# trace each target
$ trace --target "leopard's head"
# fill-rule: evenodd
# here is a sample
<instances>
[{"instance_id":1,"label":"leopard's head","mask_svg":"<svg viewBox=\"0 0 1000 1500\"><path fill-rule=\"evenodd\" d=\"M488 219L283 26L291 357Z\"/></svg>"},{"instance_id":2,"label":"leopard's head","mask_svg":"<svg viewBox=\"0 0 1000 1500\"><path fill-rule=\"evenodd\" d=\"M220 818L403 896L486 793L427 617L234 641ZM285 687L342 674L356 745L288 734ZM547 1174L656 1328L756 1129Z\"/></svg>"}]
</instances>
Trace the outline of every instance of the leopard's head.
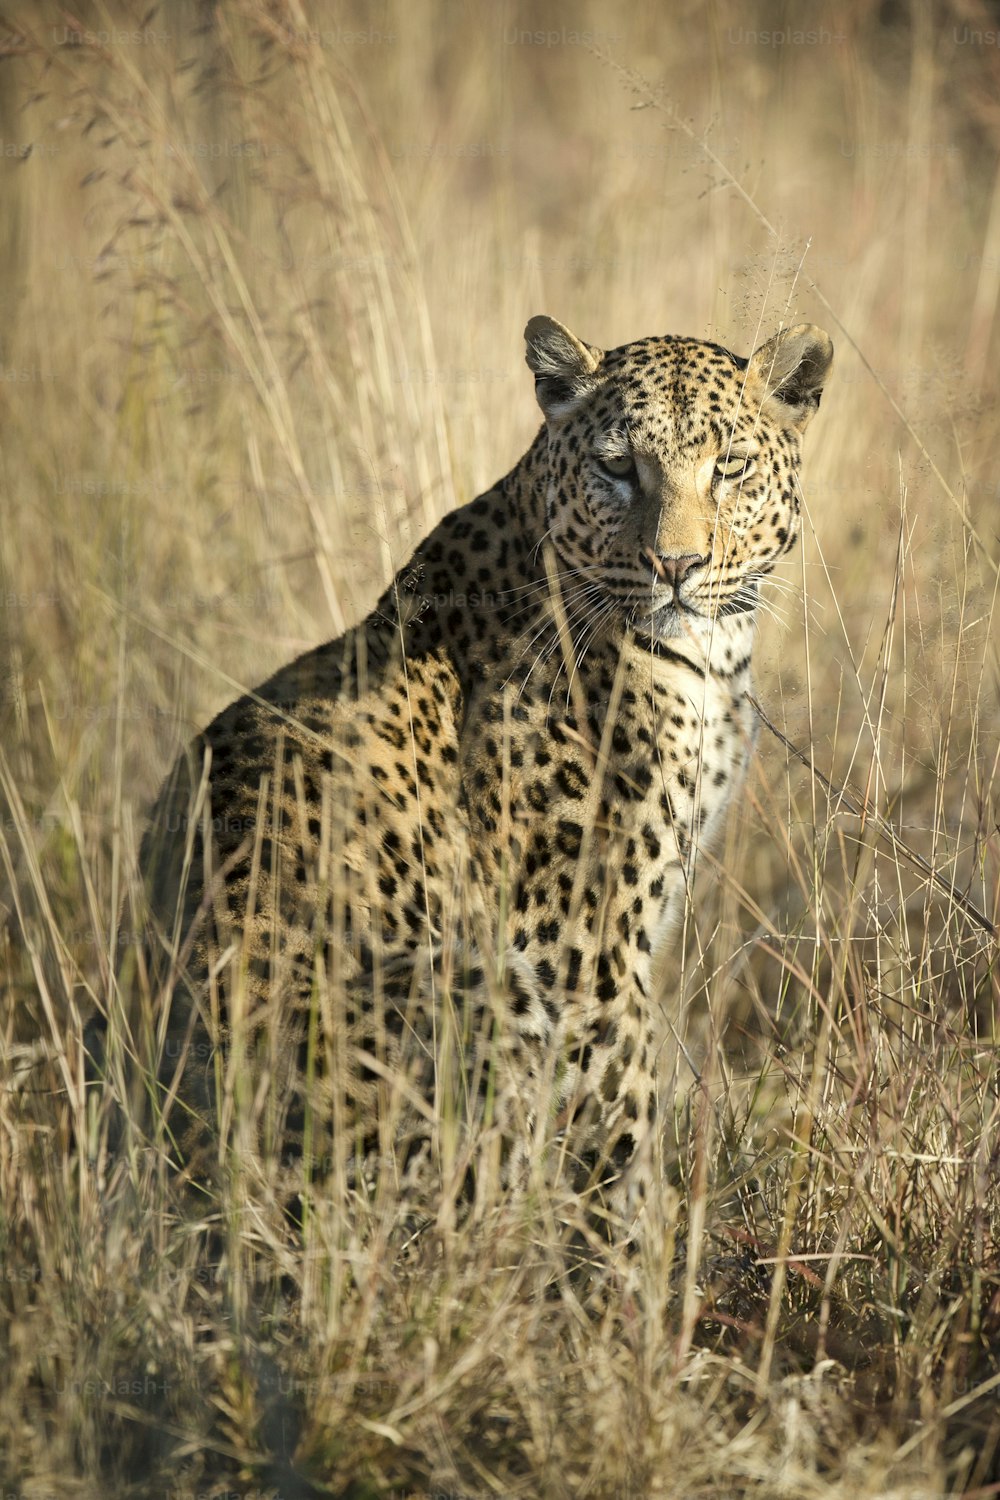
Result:
<instances>
[{"instance_id":1,"label":"leopard's head","mask_svg":"<svg viewBox=\"0 0 1000 1500\"><path fill-rule=\"evenodd\" d=\"M554 319L533 317L525 330L527 355L547 429L546 521L560 564L566 597L623 616L641 632L660 638L709 631L716 619L755 608L759 582L792 546L800 529L796 479L802 435L817 408L833 353L831 339L814 325L802 324L780 331L745 360L717 345L680 337L652 337L605 352L580 340Z\"/></svg>"}]
</instances>

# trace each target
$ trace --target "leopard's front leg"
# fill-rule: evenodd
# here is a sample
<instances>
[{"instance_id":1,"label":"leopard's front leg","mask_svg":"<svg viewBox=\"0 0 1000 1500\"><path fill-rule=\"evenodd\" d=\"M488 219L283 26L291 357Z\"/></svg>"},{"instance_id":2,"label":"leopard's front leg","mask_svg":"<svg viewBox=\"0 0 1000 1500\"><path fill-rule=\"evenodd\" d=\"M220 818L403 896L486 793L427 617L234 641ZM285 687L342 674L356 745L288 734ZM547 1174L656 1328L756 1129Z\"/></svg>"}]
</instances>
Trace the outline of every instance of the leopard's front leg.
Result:
<instances>
[{"instance_id":1,"label":"leopard's front leg","mask_svg":"<svg viewBox=\"0 0 1000 1500\"><path fill-rule=\"evenodd\" d=\"M654 1193L658 1167L658 1099L655 1066L659 1045L657 1028L643 981L633 976L631 983L608 1000L571 1044L565 1083L565 1138L563 1146L569 1176L576 1190L587 1197L588 1215L609 1240L635 1236L646 1205Z\"/></svg>"}]
</instances>

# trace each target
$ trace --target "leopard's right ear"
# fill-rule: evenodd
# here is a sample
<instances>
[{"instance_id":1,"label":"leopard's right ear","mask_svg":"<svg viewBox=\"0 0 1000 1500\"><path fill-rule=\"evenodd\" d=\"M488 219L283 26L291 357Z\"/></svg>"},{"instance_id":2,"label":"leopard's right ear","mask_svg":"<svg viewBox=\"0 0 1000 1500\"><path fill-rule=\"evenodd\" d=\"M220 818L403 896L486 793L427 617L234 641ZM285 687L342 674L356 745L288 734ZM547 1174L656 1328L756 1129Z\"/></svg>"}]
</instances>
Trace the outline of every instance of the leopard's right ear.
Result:
<instances>
[{"instance_id":1,"label":"leopard's right ear","mask_svg":"<svg viewBox=\"0 0 1000 1500\"><path fill-rule=\"evenodd\" d=\"M566 415L578 399L592 388L595 376L603 358L603 351L580 340L556 320L542 315L532 317L525 328L526 362L535 376L536 399L547 418Z\"/></svg>"}]
</instances>

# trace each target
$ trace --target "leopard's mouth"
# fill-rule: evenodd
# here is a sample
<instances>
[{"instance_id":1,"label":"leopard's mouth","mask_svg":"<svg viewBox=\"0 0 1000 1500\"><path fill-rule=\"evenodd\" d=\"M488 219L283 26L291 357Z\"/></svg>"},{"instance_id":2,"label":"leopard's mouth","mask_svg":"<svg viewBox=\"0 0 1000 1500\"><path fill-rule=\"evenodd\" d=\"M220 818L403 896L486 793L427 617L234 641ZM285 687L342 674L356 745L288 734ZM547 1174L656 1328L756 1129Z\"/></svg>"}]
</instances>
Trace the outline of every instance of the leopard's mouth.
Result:
<instances>
[{"instance_id":1,"label":"leopard's mouth","mask_svg":"<svg viewBox=\"0 0 1000 1500\"><path fill-rule=\"evenodd\" d=\"M710 623L713 611L704 607L711 593L706 574L706 565L711 559L690 554L680 558L660 557L648 546L639 550L638 562L642 571L642 582L636 580L634 574L626 580L614 580L609 590L626 608L627 623L642 632L656 638L672 638L689 633L699 625Z\"/></svg>"},{"instance_id":2,"label":"leopard's mouth","mask_svg":"<svg viewBox=\"0 0 1000 1500\"><path fill-rule=\"evenodd\" d=\"M713 621L754 611L759 603L759 579L752 577L746 578L723 597L705 579L701 580L700 597L690 598L683 585L679 588L656 583L652 588L646 583L639 584L628 578L604 577L596 584L608 607L624 621L627 627L654 638L669 639L709 629Z\"/></svg>"},{"instance_id":3,"label":"leopard's mouth","mask_svg":"<svg viewBox=\"0 0 1000 1500\"><path fill-rule=\"evenodd\" d=\"M672 638L689 633L694 626L710 623L710 616L695 603L667 588L651 590L647 587L636 587L635 583L605 579L601 589L608 604L627 626L651 637Z\"/></svg>"},{"instance_id":4,"label":"leopard's mouth","mask_svg":"<svg viewBox=\"0 0 1000 1500\"><path fill-rule=\"evenodd\" d=\"M703 613L682 599L675 597L660 604L633 609L631 622L643 632L655 638L668 639L687 634L695 622L707 620Z\"/></svg>"},{"instance_id":5,"label":"leopard's mouth","mask_svg":"<svg viewBox=\"0 0 1000 1500\"><path fill-rule=\"evenodd\" d=\"M759 603L759 587L756 580L749 580L725 598L713 600L710 608L703 608L698 602L690 601L675 594L661 601L645 599L640 603L634 601L628 613L630 624L654 638L672 638L689 633L693 627L710 625L713 619L722 619L754 611Z\"/></svg>"}]
</instances>

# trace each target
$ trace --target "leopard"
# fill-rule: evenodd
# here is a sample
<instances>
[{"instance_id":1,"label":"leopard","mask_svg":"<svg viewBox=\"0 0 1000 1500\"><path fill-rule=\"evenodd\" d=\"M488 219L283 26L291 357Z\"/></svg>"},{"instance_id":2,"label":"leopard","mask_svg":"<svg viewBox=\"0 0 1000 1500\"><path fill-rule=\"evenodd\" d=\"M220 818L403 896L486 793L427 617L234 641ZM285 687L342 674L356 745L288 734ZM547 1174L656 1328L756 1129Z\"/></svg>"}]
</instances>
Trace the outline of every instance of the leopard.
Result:
<instances>
[{"instance_id":1,"label":"leopard","mask_svg":"<svg viewBox=\"0 0 1000 1500\"><path fill-rule=\"evenodd\" d=\"M147 936L130 984L147 1006L119 1019L139 1091L155 1090L180 1162L205 1151L237 1106L239 1068L251 1060L251 1146L298 1173L305 1153L371 1187L378 1172L443 1171L434 1120L458 1121L447 1150L474 1182L483 1162L466 1148L474 1125L503 1186L514 1188L553 1160L576 1196L591 1197L617 1233L630 1233L654 1192L661 1109L656 1081L665 970L691 895L697 857L716 847L755 742L750 665L763 587L799 536L801 439L818 407L834 351L829 335L807 322L781 328L746 358L698 338L654 335L604 351L548 316L532 316L523 336L543 422L523 457L489 490L443 516L357 626L302 655L229 705L181 752L152 809L139 856Z\"/></svg>"}]
</instances>

